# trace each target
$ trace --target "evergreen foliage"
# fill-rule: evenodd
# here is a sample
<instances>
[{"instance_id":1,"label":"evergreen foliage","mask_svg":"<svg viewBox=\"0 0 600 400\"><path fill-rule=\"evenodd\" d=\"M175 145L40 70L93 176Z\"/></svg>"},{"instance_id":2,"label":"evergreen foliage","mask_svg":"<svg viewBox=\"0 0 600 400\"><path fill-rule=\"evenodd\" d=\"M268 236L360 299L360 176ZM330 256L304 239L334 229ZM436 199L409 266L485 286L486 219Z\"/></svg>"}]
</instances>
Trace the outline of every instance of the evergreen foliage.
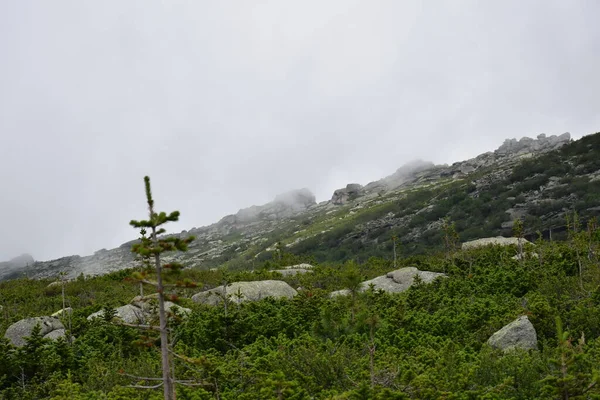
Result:
<instances>
[{"instance_id":1,"label":"evergreen foliage","mask_svg":"<svg viewBox=\"0 0 600 400\"><path fill-rule=\"evenodd\" d=\"M202 386L179 388L178 399L396 399L451 398L516 399L597 398L600 357L600 265L597 258L600 243L597 231L580 230L581 240L558 242L538 241L535 250L539 257L512 258L519 252L517 246L485 248L434 255L397 259L398 267L415 266L423 270L446 271L449 277L426 284L418 284L400 295L369 290L345 297L328 298L329 291L356 287L357 283L391 271L394 261L374 258L364 263L317 264L313 273L283 278L265 269L227 273L226 281L279 278L304 289L292 300L267 300L230 306L228 310L185 302L193 311L190 317L173 326L174 351L186 360L174 366L177 379L199 382ZM0 397L7 399L145 399L162 398L158 392L124 388L133 382L118 371L141 377L160 376L161 364L155 347L139 347L139 330L102 320L87 321L84 317L102 305L77 307L77 293L112 291L114 305L127 303L137 290L130 285L111 290L132 271L66 283L66 294L74 305L73 330L76 339L71 347L65 341L49 342L34 334L23 349L15 349L4 340L0 344ZM1 321L4 327L25 315L38 314L36 297L42 296L51 307L61 305L61 292L46 295L44 282L19 280L0 285L3 304L12 304L11 312ZM492 333L522 314L528 315L537 331L540 350L503 353L485 344ZM165 283L175 283L183 278L204 282L201 289L178 288L183 295L222 284L224 272L183 269L178 276L166 275ZM150 272L145 279L157 279Z\"/></svg>"},{"instance_id":2,"label":"evergreen foliage","mask_svg":"<svg viewBox=\"0 0 600 400\"><path fill-rule=\"evenodd\" d=\"M48 286L49 280L18 279L0 283L1 330L22 318L51 314L68 304L72 307L71 328L74 342L45 340L36 328L23 348L14 348L7 339L0 340L0 398L9 400L62 399L84 400L161 399L166 395L156 390L142 391L128 386L148 386L165 378L159 347L166 345L170 355L168 379L195 384L178 387L177 399L527 399L600 399L600 234L594 214L600 200L600 183L581 176L599 170L600 133L572 143L549 155L519 164L502 181L480 190L475 181L487 172L468 179L405 193L400 197L341 219L322 235L309 238L287 249L284 232L271 232L275 249L251 260L237 259L236 268L198 269L160 261L166 252L186 250L191 237L167 236L161 225L179 219L179 213L155 212L149 178L145 179L149 219L130 222L142 234L132 249L139 255L140 268L66 282L61 286ZM159 320L159 330L168 334L166 339L113 320L114 309L131 301L142 290L155 287L161 302L170 298L193 310L188 317ZM300 289L294 299L272 299L215 307L192 303L192 294L231 282L278 279ZM404 293L390 294L373 290L358 290L362 282L406 265L449 275L430 284L418 282ZM538 350L503 352L485 344L493 333L522 314L527 315L537 331ZM505 211L557 176L561 183L543 192L542 199L529 207L528 216L507 231L500 226L508 220ZM461 251L460 241L501 234L536 240L535 246L494 246ZM366 236L354 238L355 227L390 213L410 220L407 228L366 230ZM284 277L271 269L308 261L315 266L312 273ZM425 223L438 226L414 240L403 240ZM542 221L540 216L569 209L569 217L558 221ZM87 316L104 308L106 318L89 321ZM350 295L329 298L330 291L348 289ZM303 225L320 232L325 229L315 221ZM569 196L569 203L550 201L555 197ZM554 235L547 235L547 227L557 228Z\"/></svg>"}]
</instances>

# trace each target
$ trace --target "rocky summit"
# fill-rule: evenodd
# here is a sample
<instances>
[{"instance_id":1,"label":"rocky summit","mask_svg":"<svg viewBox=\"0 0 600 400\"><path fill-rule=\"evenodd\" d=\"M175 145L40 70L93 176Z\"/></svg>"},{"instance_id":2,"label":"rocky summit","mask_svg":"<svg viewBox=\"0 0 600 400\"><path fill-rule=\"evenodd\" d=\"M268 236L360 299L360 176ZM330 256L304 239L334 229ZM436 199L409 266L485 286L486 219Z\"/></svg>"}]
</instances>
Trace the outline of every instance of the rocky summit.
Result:
<instances>
[{"instance_id":1,"label":"rocky summit","mask_svg":"<svg viewBox=\"0 0 600 400\"><path fill-rule=\"evenodd\" d=\"M393 235L405 254L417 254L442 243L442 219L446 218L453 222L460 238L466 241L490 237L511 237L514 220L524 220L526 239L532 240L538 231L547 236L558 235L565 229L565 214L574 208L584 218L600 214L600 201L594 194L600 183L600 167L595 160L600 159L600 134L586 136L577 141L572 141L569 132L558 136L541 134L535 138L507 139L497 149L451 165L435 165L430 162L419 160L405 164L391 175L367 184L351 183L334 191L330 200L318 203L309 189L294 190L277 196L272 202L242 209L209 226L193 228L174 235L196 237L187 253L165 255L165 262L178 261L187 266L207 269L224 266L236 269L249 269L271 258L280 243L287 252L314 256L317 261L340 261L350 254L360 257L389 255ZM135 267L136 262L130 250L134 240L114 249L102 249L89 256L73 255L50 261L34 261L30 255L3 263L0 274L2 280L25 276L32 278L51 278L64 271L70 280L82 274L89 276Z\"/></svg>"}]
</instances>

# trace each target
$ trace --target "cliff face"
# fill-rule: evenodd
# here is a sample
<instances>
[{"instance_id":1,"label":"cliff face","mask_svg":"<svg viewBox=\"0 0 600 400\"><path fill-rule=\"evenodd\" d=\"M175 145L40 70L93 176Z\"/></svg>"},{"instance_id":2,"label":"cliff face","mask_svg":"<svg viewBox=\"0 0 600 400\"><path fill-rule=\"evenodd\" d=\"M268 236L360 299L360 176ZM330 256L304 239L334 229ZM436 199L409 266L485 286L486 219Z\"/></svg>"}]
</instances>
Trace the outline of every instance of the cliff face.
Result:
<instances>
[{"instance_id":1,"label":"cliff face","mask_svg":"<svg viewBox=\"0 0 600 400\"><path fill-rule=\"evenodd\" d=\"M593 181L595 171L593 165L584 171L571 168L540 180L539 173L525 174L522 182L515 178L516 167L525 160L535 160L550 152L560 159L558 151L564 147L578 148L568 133L558 136L539 135L536 139L527 138L506 140L498 149L451 165L436 165L423 161L415 161L402 166L393 174L364 186L354 183L335 191L330 201L316 204L314 195L307 189L296 190L277 196L272 202L239 210L236 214L226 216L214 224L181 232L178 236L194 235L197 239L192 243L187 253L166 255L165 261L178 261L190 267L207 268L227 264L236 268L244 268L269 257L275 243L281 241L290 252L312 254L325 259L347 247L352 251L383 247L392 231L408 246L423 241L432 241L439 229L439 218L446 216L454 218L460 224L489 225L496 234L503 233L502 229L510 229L513 219L540 214L542 223L549 224L565 212L560 207L572 193L565 189L565 179L573 176L579 179ZM132 241L110 250L100 250L88 257L70 256L51 261L35 262L30 258L24 262L5 262L0 270L0 280L26 275L33 278L55 277L63 270L71 279L79 275L96 275L137 266L130 249ZM496 216L473 217L481 214L480 207L486 208L495 207ZM469 213L463 215L457 209L466 201L471 201ZM577 159L565 158L560 165L578 163ZM600 160L600 147L592 143L590 151L597 152ZM445 195L444 189L451 186L454 195ZM458 199L462 199L460 205L451 205ZM350 255L345 249L339 256ZM462 230L472 229L463 225Z\"/></svg>"}]
</instances>

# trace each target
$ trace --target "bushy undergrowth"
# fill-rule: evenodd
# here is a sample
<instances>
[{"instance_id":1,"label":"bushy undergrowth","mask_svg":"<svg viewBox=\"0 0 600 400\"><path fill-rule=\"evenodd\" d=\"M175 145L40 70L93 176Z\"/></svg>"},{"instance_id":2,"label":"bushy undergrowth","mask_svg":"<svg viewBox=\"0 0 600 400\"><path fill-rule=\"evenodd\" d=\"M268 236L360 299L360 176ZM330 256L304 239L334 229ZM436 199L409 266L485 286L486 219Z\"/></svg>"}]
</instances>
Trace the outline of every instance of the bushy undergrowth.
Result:
<instances>
[{"instance_id":1,"label":"bushy undergrowth","mask_svg":"<svg viewBox=\"0 0 600 400\"><path fill-rule=\"evenodd\" d=\"M539 243L534 250L539 256L514 261L515 247L493 247L448 255L415 257L399 260L398 267L412 265L424 270L447 272L448 278L416 285L401 295L369 291L352 296L330 299L327 293L392 270L391 261L373 258L360 265L353 263L317 265L313 273L285 279L295 287L303 287L292 300L269 300L226 307L207 307L183 300L193 311L188 319L172 324L175 349L186 360L177 358L175 377L196 382L201 386L178 387L178 399L451 399L526 399L599 398L598 369L600 362L600 266L598 262L598 238L582 232L567 242ZM144 383L129 376L147 377L159 376L160 362L156 346L139 346L140 331L102 321L90 322L84 317L106 305L116 306L128 303L138 288L122 280L130 273L125 272L67 283L67 298L74 309L73 333L77 338L72 346L64 341L47 342L34 334L26 347L17 350L2 340L0 347L0 397L7 399L161 399L161 391L133 389L125 386ZM4 309L3 328L23 317L48 314L61 307L61 291L46 288L48 282L20 280L0 284L0 296ZM539 350L504 354L484 344L491 334L520 315L527 315L537 329ZM227 281L281 278L265 268L254 272L184 271L172 280L188 277L201 283L200 288L179 294L185 296ZM267 268L288 261L269 261Z\"/></svg>"}]
</instances>

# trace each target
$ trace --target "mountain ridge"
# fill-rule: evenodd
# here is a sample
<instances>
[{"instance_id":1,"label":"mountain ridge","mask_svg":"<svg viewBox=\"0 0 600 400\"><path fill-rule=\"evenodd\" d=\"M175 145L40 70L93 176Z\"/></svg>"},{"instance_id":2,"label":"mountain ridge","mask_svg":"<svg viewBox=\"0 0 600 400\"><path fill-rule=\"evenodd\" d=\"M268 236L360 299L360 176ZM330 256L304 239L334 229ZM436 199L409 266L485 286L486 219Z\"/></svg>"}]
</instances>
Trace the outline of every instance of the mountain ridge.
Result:
<instances>
[{"instance_id":1,"label":"mountain ridge","mask_svg":"<svg viewBox=\"0 0 600 400\"><path fill-rule=\"evenodd\" d=\"M359 184L349 184L344 188L335 190L330 200L317 203L314 195L307 188L285 192L267 204L240 209L236 214L231 214L210 225L171 234L181 236L194 235L198 238L186 256L179 256L178 260L189 266L212 267L238 260L238 266L263 260L273 251L275 242L283 240L286 248L293 250L304 246L319 237L325 237L337 228L338 222L358 214L366 221L354 224L354 230L363 229L359 232L348 232L340 243L352 236L364 243L372 239L364 239L386 229L410 226L415 217L429 213L434 208L433 204L428 205L431 209L414 210L414 214L401 215L392 211L385 215L370 219L363 215L383 206L387 207L414 192L431 190L458 183L467 178L472 179L475 193L484 193L487 187L502 179L507 179L516 164L556 150L572 142L569 132L558 136L540 134L536 138L506 139L496 150L487 152L470 159L456 162L450 165L436 165L430 162L415 160L400 167L392 174L363 186ZM130 251L132 240L110 250L102 249L89 256L74 255L47 261L37 261L31 265L2 272L0 279L5 280L25 275L34 278L56 277L61 270L71 278L80 275L96 275L137 266L135 260ZM407 240L418 238L421 234L439 228L439 222L430 221L426 228L412 226L413 232L403 232ZM510 220L500 222L508 229L513 216L523 216L517 209L509 208L513 214Z\"/></svg>"}]
</instances>

